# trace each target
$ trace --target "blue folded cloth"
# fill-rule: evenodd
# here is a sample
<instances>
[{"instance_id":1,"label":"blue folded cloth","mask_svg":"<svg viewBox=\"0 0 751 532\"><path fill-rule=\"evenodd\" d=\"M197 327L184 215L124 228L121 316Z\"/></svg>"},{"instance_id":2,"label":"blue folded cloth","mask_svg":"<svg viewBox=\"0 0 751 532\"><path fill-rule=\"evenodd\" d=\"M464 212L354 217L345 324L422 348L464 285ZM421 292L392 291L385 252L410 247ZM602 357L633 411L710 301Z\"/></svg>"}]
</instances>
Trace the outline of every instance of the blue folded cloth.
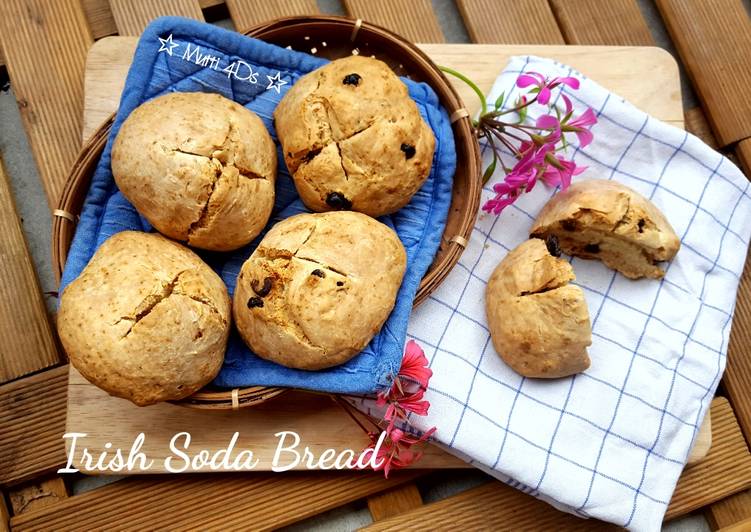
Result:
<instances>
[{"instance_id":1,"label":"blue folded cloth","mask_svg":"<svg viewBox=\"0 0 751 532\"><path fill-rule=\"evenodd\" d=\"M126 230L152 231L151 227L116 188L110 168L111 144L125 118L141 103L168 92L215 92L234 100L255 112L262 119L276 142L273 120L273 110L289 88L302 76L326 63L325 59L279 47L210 25L176 17L164 17L151 22L141 37L126 82L119 109L108 141L92 180L62 278L61 291L80 274L98 247L113 234ZM231 334L224 364L214 384L221 387L238 387L256 385L283 386L339 393L368 394L387 387L400 366L407 324L415 293L439 246L449 208L456 157L452 129L446 112L429 86L404 79L410 95L436 136L436 148L430 177L409 204L398 212L379 220L396 230L407 251L407 270L392 313L380 332L360 354L343 365L315 372L290 369L259 358L250 351L235 332ZM278 148L279 168L275 206L269 226L291 215L307 211L298 196ZM197 252L223 279L232 295L239 269L258 243L260 237L250 245L231 253Z\"/></svg>"}]
</instances>

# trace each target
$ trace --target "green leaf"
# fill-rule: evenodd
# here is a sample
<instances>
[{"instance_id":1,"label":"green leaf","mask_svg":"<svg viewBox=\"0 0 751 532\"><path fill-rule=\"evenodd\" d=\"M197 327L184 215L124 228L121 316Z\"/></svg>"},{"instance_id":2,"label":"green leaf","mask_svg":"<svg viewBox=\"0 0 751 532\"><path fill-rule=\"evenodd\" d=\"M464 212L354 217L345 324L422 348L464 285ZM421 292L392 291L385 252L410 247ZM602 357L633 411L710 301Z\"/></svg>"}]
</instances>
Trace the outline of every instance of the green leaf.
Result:
<instances>
[{"instance_id":1,"label":"green leaf","mask_svg":"<svg viewBox=\"0 0 751 532\"><path fill-rule=\"evenodd\" d=\"M505 97L505 91L503 91L496 100L494 106L495 110L497 110L501 108L503 104Z\"/></svg>"},{"instance_id":2,"label":"green leaf","mask_svg":"<svg viewBox=\"0 0 751 532\"><path fill-rule=\"evenodd\" d=\"M493 161L485 170L482 177L482 185L485 185L490 178L493 174L495 170L497 162L497 157L494 153Z\"/></svg>"},{"instance_id":3,"label":"green leaf","mask_svg":"<svg viewBox=\"0 0 751 532\"><path fill-rule=\"evenodd\" d=\"M524 107L519 110L519 115L520 123L522 123L526 121L528 109L527 107Z\"/></svg>"}]
</instances>

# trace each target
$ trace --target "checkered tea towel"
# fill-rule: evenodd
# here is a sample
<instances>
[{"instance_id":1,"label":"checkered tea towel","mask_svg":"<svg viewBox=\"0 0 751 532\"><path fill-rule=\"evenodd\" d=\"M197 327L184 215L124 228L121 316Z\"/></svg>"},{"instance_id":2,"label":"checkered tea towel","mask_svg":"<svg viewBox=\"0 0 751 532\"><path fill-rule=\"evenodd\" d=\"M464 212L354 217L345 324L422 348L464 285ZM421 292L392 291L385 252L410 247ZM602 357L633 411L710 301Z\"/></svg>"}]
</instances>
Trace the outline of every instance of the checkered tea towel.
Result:
<instances>
[{"instance_id":1,"label":"checkered tea towel","mask_svg":"<svg viewBox=\"0 0 751 532\"><path fill-rule=\"evenodd\" d=\"M503 90L512 102L519 93L514 83L521 71L537 71L549 77L574 75L582 81L578 92L565 88L579 115L587 105L597 112L593 143L582 150L575 143L570 150L577 164L589 167L579 178L614 179L642 193L661 209L683 241L663 280L630 280L595 261L572 259L576 281L586 295L592 327L591 367L580 375L556 380L524 379L503 363L492 346L486 322L484 295L490 274L508 251L527 239L532 222L553 192L540 184L497 217L480 213L467 249L443 285L411 315L407 334L422 346L434 372L426 397L432 404L428 418L412 417L412 422L420 431L437 425L436 441L448 450L511 485L580 516L603 519L634 530L659 530L667 505L724 368L736 294L751 234L751 199L748 181L735 165L690 134L657 120L563 64L535 57L515 57L497 80L487 101L493 102ZM483 202L492 196L492 185L505 177L499 169L483 191ZM485 165L493 155L485 148Z\"/></svg>"}]
</instances>

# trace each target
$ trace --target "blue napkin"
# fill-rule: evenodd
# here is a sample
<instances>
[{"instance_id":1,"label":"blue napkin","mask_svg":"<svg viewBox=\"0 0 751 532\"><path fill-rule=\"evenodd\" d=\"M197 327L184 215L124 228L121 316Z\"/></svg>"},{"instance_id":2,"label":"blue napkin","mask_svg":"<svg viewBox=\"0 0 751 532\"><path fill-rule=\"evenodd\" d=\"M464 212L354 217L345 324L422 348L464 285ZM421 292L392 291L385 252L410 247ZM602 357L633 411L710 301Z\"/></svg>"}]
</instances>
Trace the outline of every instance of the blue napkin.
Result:
<instances>
[{"instance_id":1,"label":"blue napkin","mask_svg":"<svg viewBox=\"0 0 751 532\"><path fill-rule=\"evenodd\" d=\"M145 30L139 42L126 82L119 109L108 141L92 180L62 278L61 291L80 274L98 247L113 234L126 230L152 231L151 227L119 192L112 177L110 163L112 142L125 118L141 103L168 92L215 92L234 100L255 112L262 119L276 142L273 120L273 110L289 88L302 76L326 63L324 59L282 48L210 25L176 17L164 17L154 21ZM416 291L438 248L449 208L456 161L453 136L448 116L429 86L404 79L410 95L436 136L436 148L430 177L409 204L398 212L379 219L397 232L407 251L407 270L394 309L381 331L359 355L343 365L315 372L290 369L259 358L250 351L235 332L231 334L224 365L214 384L221 387L237 387L259 385L295 387L327 392L361 394L372 393L389 386L391 376L400 368L407 323ZM291 215L307 211L298 196L278 148L279 169L275 206L269 226ZM241 267L261 237L249 245L232 253L197 252L222 277L231 295Z\"/></svg>"}]
</instances>

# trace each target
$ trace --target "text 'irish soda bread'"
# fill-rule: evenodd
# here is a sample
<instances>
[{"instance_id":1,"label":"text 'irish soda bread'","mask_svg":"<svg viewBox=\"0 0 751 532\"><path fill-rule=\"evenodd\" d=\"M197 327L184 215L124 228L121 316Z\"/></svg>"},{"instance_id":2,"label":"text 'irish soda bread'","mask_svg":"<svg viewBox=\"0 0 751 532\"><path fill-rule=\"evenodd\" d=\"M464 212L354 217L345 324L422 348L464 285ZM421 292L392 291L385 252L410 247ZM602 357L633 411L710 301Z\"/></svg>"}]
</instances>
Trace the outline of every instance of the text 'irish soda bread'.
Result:
<instances>
[{"instance_id":1,"label":"text 'irish soda bread'","mask_svg":"<svg viewBox=\"0 0 751 532\"><path fill-rule=\"evenodd\" d=\"M566 190L555 195L544 207L538 216L531 231L532 236L542 238L552 235L557 236L562 250L568 254L588 259L599 259L609 267L632 279L645 277L661 278L665 273L656 263L671 260L676 254L680 246L680 240L666 218L652 202L632 189L615 181L595 179L576 182Z\"/></svg>"},{"instance_id":2,"label":"text 'irish soda bread'","mask_svg":"<svg viewBox=\"0 0 751 532\"><path fill-rule=\"evenodd\" d=\"M116 234L104 242L83 271L63 292L57 322L59 335L71 362L86 379L113 395L125 398L141 406L163 401L180 399L192 394L214 379L223 362L230 325L230 302L224 283L198 256L188 249L159 235L128 231Z\"/></svg>"},{"instance_id":3,"label":"text 'irish soda bread'","mask_svg":"<svg viewBox=\"0 0 751 532\"><path fill-rule=\"evenodd\" d=\"M582 290L568 283L576 278L570 264L565 260L558 258L557 244L554 237L547 244L541 239L530 239L509 252L493 272L486 289L486 311L492 341L496 351L510 367L523 376L541 378L558 378L581 372L589 367L590 361L586 349L591 343L591 330L587 306Z\"/></svg>"},{"instance_id":4,"label":"text 'irish soda bread'","mask_svg":"<svg viewBox=\"0 0 751 532\"><path fill-rule=\"evenodd\" d=\"M143 104L134 110L122 125L114 143L112 153L112 171L119 189L141 214L160 232L169 237L198 248L223 251L236 249L248 243L259 234L267 222L273 206L277 160L275 146L262 121L252 111L218 94L177 92L158 97Z\"/></svg>"},{"instance_id":5,"label":"text 'irish soda bread'","mask_svg":"<svg viewBox=\"0 0 751 532\"><path fill-rule=\"evenodd\" d=\"M386 64L376 59L356 56L335 60L303 77L287 93L274 111L275 125L287 166L303 201L312 211L353 210L375 217L394 212L407 204L429 175L436 141L431 129L422 118L406 87Z\"/></svg>"},{"instance_id":6,"label":"text 'irish soda bread'","mask_svg":"<svg viewBox=\"0 0 751 532\"><path fill-rule=\"evenodd\" d=\"M235 322L242 337L254 353L261 357L288 367L313 370L341 364L360 352L380 329L392 310L406 267L406 253L397 235L388 227L365 215L352 212L333 212L318 214L302 214L285 219L270 230L244 265L238 277L233 303Z\"/></svg>"}]
</instances>

